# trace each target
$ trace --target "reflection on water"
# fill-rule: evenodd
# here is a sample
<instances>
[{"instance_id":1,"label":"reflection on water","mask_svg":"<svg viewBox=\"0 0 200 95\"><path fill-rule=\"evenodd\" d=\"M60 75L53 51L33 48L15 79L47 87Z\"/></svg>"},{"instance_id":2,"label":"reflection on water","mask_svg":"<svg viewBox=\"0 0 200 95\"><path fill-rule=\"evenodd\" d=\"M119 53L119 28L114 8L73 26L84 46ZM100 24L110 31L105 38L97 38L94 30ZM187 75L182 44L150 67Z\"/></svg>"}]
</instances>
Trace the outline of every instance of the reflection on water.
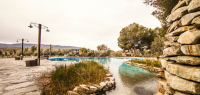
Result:
<instances>
[{"instance_id":1,"label":"reflection on water","mask_svg":"<svg viewBox=\"0 0 200 95\"><path fill-rule=\"evenodd\" d=\"M155 94L157 90L156 87L158 82L158 78L156 77L156 73L150 72L144 69L125 64L123 64L123 62L129 60L129 58L117 59L118 58L100 57L69 57L65 58L53 58L48 60L56 61L73 62L80 62L87 61L91 60L96 61L100 63L109 69L109 70L113 75L113 77L115 77L116 84L116 88L113 90L106 92L106 95L153 95L154 92Z\"/></svg>"}]
</instances>

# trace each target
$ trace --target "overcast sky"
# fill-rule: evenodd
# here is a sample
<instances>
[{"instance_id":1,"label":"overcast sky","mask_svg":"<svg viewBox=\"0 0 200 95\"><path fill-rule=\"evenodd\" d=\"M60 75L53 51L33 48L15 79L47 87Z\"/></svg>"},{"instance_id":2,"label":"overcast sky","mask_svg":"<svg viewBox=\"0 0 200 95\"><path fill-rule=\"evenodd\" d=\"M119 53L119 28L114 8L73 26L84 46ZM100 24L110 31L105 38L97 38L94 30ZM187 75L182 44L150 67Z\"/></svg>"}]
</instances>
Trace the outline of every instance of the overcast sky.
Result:
<instances>
[{"instance_id":1,"label":"overcast sky","mask_svg":"<svg viewBox=\"0 0 200 95\"><path fill-rule=\"evenodd\" d=\"M95 50L98 45L105 44L114 51L121 50L118 46L117 41L120 30L125 27L134 22L144 26L150 28L160 27L160 22L150 14L155 9L149 6L144 5L142 0L0 0L0 43L6 43L10 44L12 43L16 43L16 40L21 38L28 39L30 44L31 43L37 44L38 40L38 28L34 27L30 29L29 26L31 22L41 24L49 28L50 32L46 32L46 30L42 29L41 39L41 44L47 44L69 46L86 47Z\"/></svg>"}]
</instances>

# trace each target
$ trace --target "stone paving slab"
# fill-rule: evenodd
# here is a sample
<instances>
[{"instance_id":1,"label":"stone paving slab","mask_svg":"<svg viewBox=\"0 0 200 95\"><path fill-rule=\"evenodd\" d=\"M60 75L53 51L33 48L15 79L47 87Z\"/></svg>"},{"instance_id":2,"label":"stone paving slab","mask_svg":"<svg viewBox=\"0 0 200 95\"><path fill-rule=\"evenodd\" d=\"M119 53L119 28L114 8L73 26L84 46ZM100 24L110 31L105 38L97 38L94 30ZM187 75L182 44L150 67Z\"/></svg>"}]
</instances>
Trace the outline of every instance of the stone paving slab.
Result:
<instances>
[{"instance_id":1,"label":"stone paving slab","mask_svg":"<svg viewBox=\"0 0 200 95\"><path fill-rule=\"evenodd\" d=\"M13 58L1 58L0 61L0 95L22 95L20 94L27 95L40 95L40 93L39 89L36 84L36 82L33 77L37 77L41 75L44 72L49 72L55 69L55 66L61 65L65 65L67 66L76 62L60 62L44 60L41 60L40 64L41 64L40 66L28 67L26 67L25 61L28 60L33 60L36 58L25 58L22 60L16 60Z\"/></svg>"}]
</instances>

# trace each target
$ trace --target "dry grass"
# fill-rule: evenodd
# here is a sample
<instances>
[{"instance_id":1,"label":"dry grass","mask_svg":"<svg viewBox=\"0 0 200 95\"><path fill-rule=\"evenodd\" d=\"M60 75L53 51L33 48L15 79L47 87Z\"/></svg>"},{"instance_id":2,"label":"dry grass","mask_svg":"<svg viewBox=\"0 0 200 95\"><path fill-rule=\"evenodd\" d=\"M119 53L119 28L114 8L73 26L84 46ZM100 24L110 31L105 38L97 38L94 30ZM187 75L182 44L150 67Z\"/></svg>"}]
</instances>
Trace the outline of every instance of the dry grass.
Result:
<instances>
[{"instance_id":1,"label":"dry grass","mask_svg":"<svg viewBox=\"0 0 200 95\"><path fill-rule=\"evenodd\" d=\"M49 73L46 73L42 74L42 76L38 78L38 85L41 91L41 95L60 95L67 94L68 89L69 90L71 90L76 86L77 86L81 84L96 84L101 82L105 80L106 78L106 74L109 72L103 68L103 66L98 63L94 61L87 61L85 62L79 62L79 63L68 66L59 66L55 68L57 69Z\"/></svg>"}]
</instances>

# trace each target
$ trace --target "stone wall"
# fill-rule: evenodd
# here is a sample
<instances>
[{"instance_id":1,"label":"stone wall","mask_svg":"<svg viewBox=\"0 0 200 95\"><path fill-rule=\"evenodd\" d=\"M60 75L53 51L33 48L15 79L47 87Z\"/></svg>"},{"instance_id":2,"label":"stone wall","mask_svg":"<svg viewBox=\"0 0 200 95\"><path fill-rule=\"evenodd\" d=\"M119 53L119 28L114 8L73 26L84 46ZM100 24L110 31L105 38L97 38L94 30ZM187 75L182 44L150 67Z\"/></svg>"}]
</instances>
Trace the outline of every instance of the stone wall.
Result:
<instances>
[{"instance_id":1,"label":"stone wall","mask_svg":"<svg viewBox=\"0 0 200 95\"><path fill-rule=\"evenodd\" d=\"M162 67L164 70L165 80L159 80L158 83L157 88L158 92L153 95L191 95L195 94L196 95L200 95L200 0L180 0L178 4L173 8L170 15L166 19L170 26L165 36L168 41L165 42L165 48L163 51L163 55L165 56L164 60L161 61L162 65Z\"/></svg>"},{"instance_id":2,"label":"stone wall","mask_svg":"<svg viewBox=\"0 0 200 95\"><path fill-rule=\"evenodd\" d=\"M112 74L106 74L107 79L105 79L107 80L98 84L91 84L87 85L83 84L80 85L75 87L73 90L74 91L69 91L68 90L67 95L100 95L106 91L114 89L116 85L115 80L115 79Z\"/></svg>"}]
</instances>

